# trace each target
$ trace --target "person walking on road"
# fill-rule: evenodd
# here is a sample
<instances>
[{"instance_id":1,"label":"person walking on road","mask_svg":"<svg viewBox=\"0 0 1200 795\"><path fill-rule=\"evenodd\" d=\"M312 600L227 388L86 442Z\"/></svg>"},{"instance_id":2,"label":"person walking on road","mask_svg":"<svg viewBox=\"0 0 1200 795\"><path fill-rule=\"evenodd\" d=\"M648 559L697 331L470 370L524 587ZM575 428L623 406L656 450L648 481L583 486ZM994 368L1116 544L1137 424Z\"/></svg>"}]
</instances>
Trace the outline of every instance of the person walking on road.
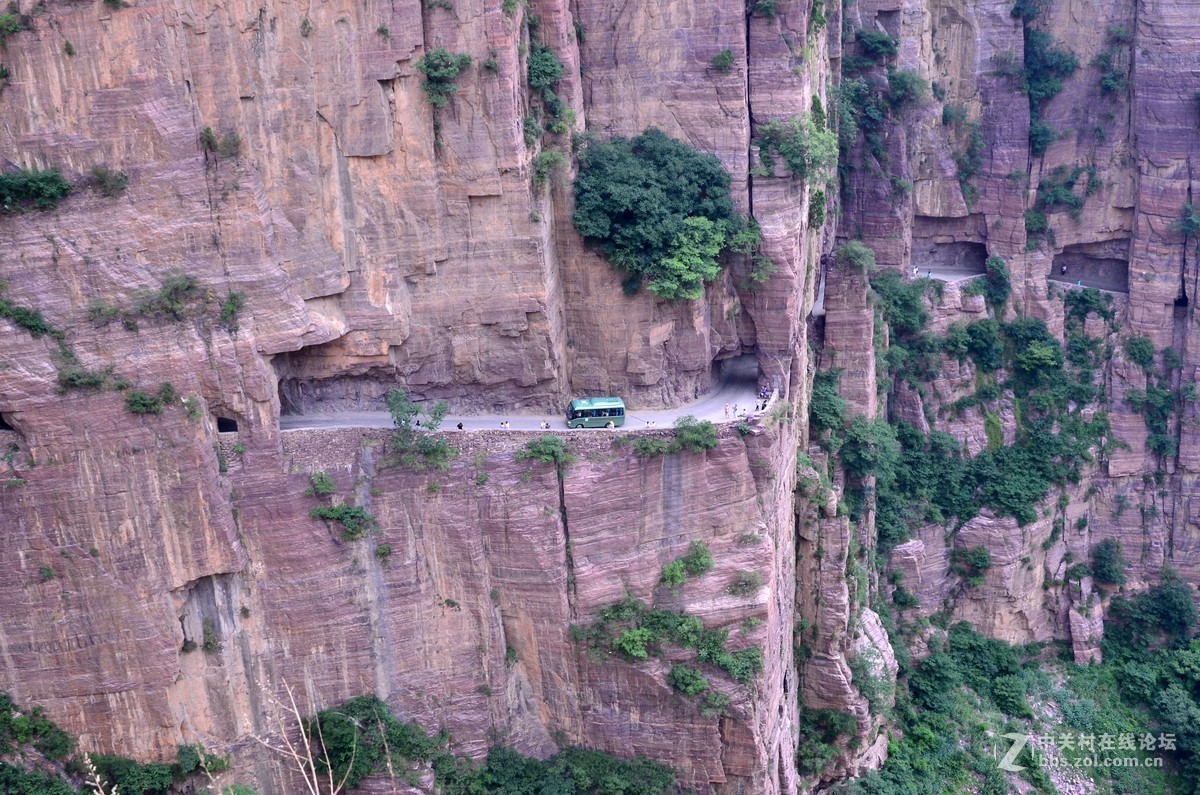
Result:
<instances>
[{"instance_id":1,"label":"person walking on road","mask_svg":"<svg viewBox=\"0 0 1200 795\"><path fill-rule=\"evenodd\" d=\"M730 414L730 407L729 403L724 403L724 414L725 418L729 418Z\"/></svg>"}]
</instances>

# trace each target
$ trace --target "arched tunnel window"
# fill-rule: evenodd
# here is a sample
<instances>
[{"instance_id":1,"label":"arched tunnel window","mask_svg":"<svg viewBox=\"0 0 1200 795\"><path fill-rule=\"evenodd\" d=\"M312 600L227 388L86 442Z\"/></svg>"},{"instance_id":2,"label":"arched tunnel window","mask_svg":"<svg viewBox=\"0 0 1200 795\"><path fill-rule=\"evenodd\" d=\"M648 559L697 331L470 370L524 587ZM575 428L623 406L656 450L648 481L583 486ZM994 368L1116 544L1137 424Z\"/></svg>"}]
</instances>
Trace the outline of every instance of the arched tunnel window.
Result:
<instances>
[{"instance_id":1,"label":"arched tunnel window","mask_svg":"<svg viewBox=\"0 0 1200 795\"><path fill-rule=\"evenodd\" d=\"M223 417L216 417L217 427L217 431L221 433L238 432L238 424L236 420Z\"/></svg>"}]
</instances>

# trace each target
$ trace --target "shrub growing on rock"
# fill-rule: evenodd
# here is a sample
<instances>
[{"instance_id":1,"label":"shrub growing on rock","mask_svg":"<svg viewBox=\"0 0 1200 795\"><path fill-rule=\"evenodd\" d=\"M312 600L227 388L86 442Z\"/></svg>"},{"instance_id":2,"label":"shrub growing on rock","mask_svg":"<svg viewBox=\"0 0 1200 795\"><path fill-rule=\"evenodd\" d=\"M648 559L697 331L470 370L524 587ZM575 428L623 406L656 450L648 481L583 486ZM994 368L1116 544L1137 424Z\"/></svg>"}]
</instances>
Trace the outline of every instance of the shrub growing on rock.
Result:
<instances>
[{"instance_id":1,"label":"shrub growing on rock","mask_svg":"<svg viewBox=\"0 0 1200 795\"><path fill-rule=\"evenodd\" d=\"M734 61L734 56L731 49L725 49L713 57L711 61L711 65L714 70L723 74L727 74L731 71Z\"/></svg>"},{"instance_id":2,"label":"shrub growing on rock","mask_svg":"<svg viewBox=\"0 0 1200 795\"><path fill-rule=\"evenodd\" d=\"M457 87L453 81L471 64L471 57L464 53L454 54L442 46L426 53L417 63L416 67L426 78L422 85L429 102L436 107L446 107L451 97L457 93Z\"/></svg>"},{"instance_id":3,"label":"shrub growing on rock","mask_svg":"<svg viewBox=\"0 0 1200 795\"><path fill-rule=\"evenodd\" d=\"M783 121L774 120L759 127L757 140L760 160L767 169L773 168L773 155L778 154L784 161L792 175L802 180L813 183L823 183L828 181L837 163L838 156L837 133L815 123L811 114L805 113Z\"/></svg>"},{"instance_id":4,"label":"shrub growing on rock","mask_svg":"<svg viewBox=\"0 0 1200 795\"><path fill-rule=\"evenodd\" d=\"M684 665L673 665L667 677L668 683L676 690L688 696L696 696L708 689L709 685L708 681L697 669Z\"/></svg>"},{"instance_id":5,"label":"shrub growing on rock","mask_svg":"<svg viewBox=\"0 0 1200 795\"><path fill-rule=\"evenodd\" d=\"M598 246L612 265L625 274L624 292L634 295L646 281L652 294L671 300L692 300L702 297L705 285L720 275L719 255L730 246L733 237L745 224L735 213L729 194L729 176L715 156L704 155L652 128L633 139L615 138L606 142L592 140L581 150L579 172L575 181L576 208L573 218L576 229L589 242Z\"/></svg>"},{"instance_id":6,"label":"shrub growing on rock","mask_svg":"<svg viewBox=\"0 0 1200 795\"><path fill-rule=\"evenodd\" d=\"M58 204L70 191L70 186L56 169L41 170L33 169L21 169L16 171L0 173L0 207L6 212L20 212L27 209L49 210L55 208Z\"/></svg>"},{"instance_id":7,"label":"shrub growing on rock","mask_svg":"<svg viewBox=\"0 0 1200 795\"><path fill-rule=\"evenodd\" d=\"M1115 585L1124 585L1126 581L1126 571L1127 562L1124 557L1120 542L1113 539L1105 539L1098 544L1093 555L1093 571L1096 581L1100 583Z\"/></svg>"}]
</instances>

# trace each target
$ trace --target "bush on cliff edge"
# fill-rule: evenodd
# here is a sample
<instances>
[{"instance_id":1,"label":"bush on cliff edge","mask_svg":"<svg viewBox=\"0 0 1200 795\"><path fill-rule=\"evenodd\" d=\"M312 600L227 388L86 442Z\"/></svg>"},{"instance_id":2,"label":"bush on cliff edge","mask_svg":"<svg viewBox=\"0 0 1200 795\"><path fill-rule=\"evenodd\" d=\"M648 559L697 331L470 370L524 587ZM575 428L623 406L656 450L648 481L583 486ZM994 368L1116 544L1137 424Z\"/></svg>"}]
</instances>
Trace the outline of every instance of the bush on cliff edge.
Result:
<instances>
[{"instance_id":1,"label":"bush on cliff edge","mask_svg":"<svg viewBox=\"0 0 1200 795\"><path fill-rule=\"evenodd\" d=\"M629 296L637 293L646 282L651 293L668 300L694 300L703 296L704 285L715 280L721 273L720 255L731 248L746 223L735 213L729 193L730 176L715 157L698 152L653 128L632 139L590 140L580 152L580 168L575 183L576 210L573 219L576 229L588 242L597 245L612 264L625 275L624 290Z\"/></svg>"}]
</instances>

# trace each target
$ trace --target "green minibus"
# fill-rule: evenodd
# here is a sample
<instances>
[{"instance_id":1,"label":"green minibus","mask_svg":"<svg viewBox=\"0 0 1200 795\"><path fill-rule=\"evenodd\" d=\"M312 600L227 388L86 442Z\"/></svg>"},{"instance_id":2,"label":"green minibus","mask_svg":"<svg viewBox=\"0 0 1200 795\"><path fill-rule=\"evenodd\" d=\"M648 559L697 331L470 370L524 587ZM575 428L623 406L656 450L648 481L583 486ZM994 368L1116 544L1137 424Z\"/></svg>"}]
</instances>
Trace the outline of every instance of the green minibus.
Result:
<instances>
[{"instance_id":1,"label":"green minibus","mask_svg":"<svg viewBox=\"0 0 1200 795\"><path fill-rule=\"evenodd\" d=\"M568 407L566 417L567 427L571 429L605 427L610 428L623 426L625 419L625 407L623 401L616 397L600 397L596 398L584 398L572 400Z\"/></svg>"}]
</instances>

